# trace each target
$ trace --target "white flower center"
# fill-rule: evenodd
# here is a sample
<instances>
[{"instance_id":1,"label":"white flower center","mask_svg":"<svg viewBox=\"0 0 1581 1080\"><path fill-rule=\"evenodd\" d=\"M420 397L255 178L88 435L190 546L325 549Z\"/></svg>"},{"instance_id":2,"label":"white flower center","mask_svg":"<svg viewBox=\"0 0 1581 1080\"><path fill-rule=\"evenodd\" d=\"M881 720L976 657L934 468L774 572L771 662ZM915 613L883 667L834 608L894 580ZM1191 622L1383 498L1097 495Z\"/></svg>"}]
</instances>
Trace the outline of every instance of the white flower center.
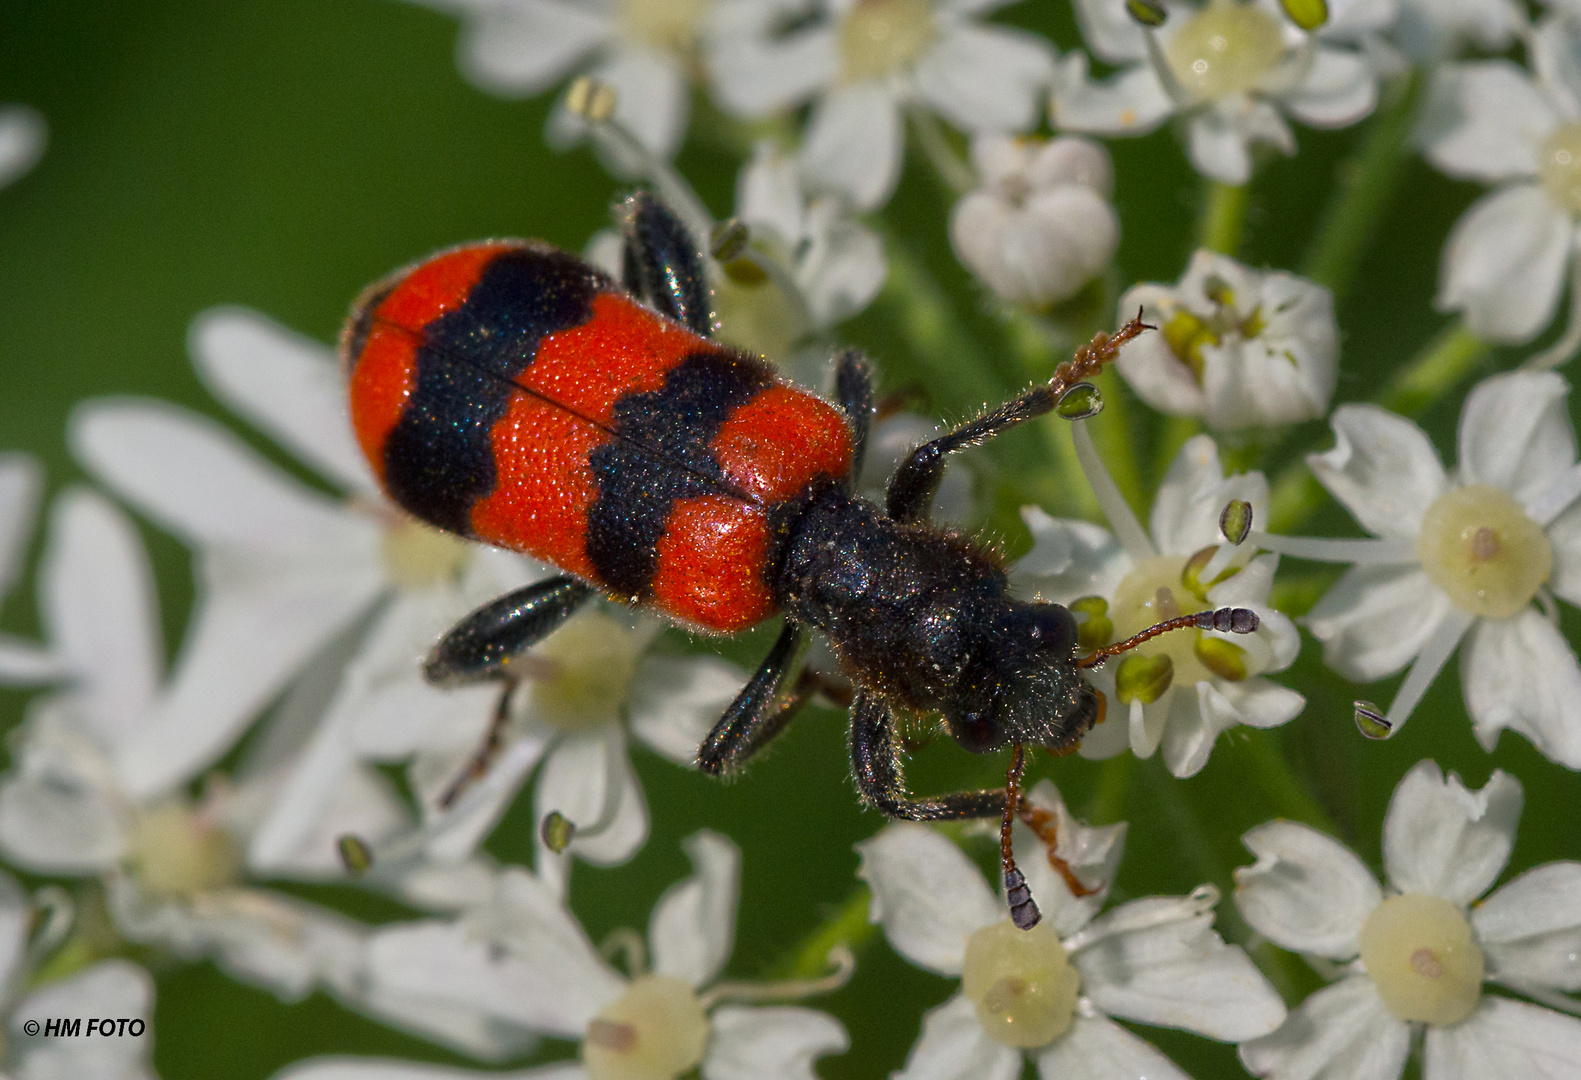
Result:
<instances>
[{"instance_id":1,"label":"white flower center","mask_svg":"<svg viewBox=\"0 0 1581 1080\"><path fill-rule=\"evenodd\" d=\"M387 528L382 538L382 553L387 579L400 588L427 588L458 577L471 557L471 547L467 541L414 519L404 519Z\"/></svg>"},{"instance_id":2,"label":"white flower center","mask_svg":"<svg viewBox=\"0 0 1581 1080\"><path fill-rule=\"evenodd\" d=\"M1399 1019L1439 1025L1455 1024L1469 1016L1479 1000L1484 972L1484 955L1473 940L1468 922L1454 904L1442 898L1409 893L1384 900L1365 920L1360 937L1362 962L1389 1011Z\"/></svg>"},{"instance_id":3,"label":"white flower center","mask_svg":"<svg viewBox=\"0 0 1581 1080\"><path fill-rule=\"evenodd\" d=\"M1007 920L978 930L967 940L961 990L974 1005L977 1017L986 1035L1005 1045L1024 1048L1042 1047L1067 1032L1073 1019L1079 987L1079 975L1070 964L1065 947L1046 920L1025 932Z\"/></svg>"},{"instance_id":4,"label":"white flower center","mask_svg":"<svg viewBox=\"0 0 1581 1080\"><path fill-rule=\"evenodd\" d=\"M623 31L630 40L666 51L685 54L695 48L699 35L699 28L711 0L619 0L619 20Z\"/></svg>"},{"instance_id":5,"label":"white flower center","mask_svg":"<svg viewBox=\"0 0 1581 1080\"><path fill-rule=\"evenodd\" d=\"M1545 532L1507 492L1485 485L1469 485L1440 496L1425 512L1415 548L1426 575L1462 610L1483 617L1506 618L1517 614L1532 600L1540 586L1548 580L1552 567L1552 546Z\"/></svg>"},{"instance_id":6,"label":"white flower center","mask_svg":"<svg viewBox=\"0 0 1581 1080\"><path fill-rule=\"evenodd\" d=\"M924 52L935 36L933 5L929 0L856 0L840 27L841 78L848 83L886 75L913 62Z\"/></svg>"},{"instance_id":7,"label":"white flower center","mask_svg":"<svg viewBox=\"0 0 1581 1080\"><path fill-rule=\"evenodd\" d=\"M632 678L648 636L599 611L585 611L568 621L531 654L542 674L531 681L532 708L545 723L564 731L586 730L617 722L627 702Z\"/></svg>"},{"instance_id":8,"label":"white flower center","mask_svg":"<svg viewBox=\"0 0 1581 1080\"><path fill-rule=\"evenodd\" d=\"M1282 59L1285 49L1280 25L1272 16L1252 5L1225 0L1213 3L1185 23L1164 45L1163 51L1174 79L1195 101L1206 101L1255 89L1264 75Z\"/></svg>"},{"instance_id":9,"label":"white flower center","mask_svg":"<svg viewBox=\"0 0 1581 1080\"><path fill-rule=\"evenodd\" d=\"M1539 178L1544 189L1559 206L1573 214L1581 213L1581 124L1569 124L1561 127L1552 133L1544 143L1539 153Z\"/></svg>"},{"instance_id":10,"label":"white flower center","mask_svg":"<svg viewBox=\"0 0 1581 1080\"><path fill-rule=\"evenodd\" d=\"M1182 576L1189 558L1183 556L1163 555L1141 561L1121 582L1116 591L1109 613L1114 625L1114 640L1123 640L1159 622L1182 615L1208 610L1212 606L1185 586ZM1201 661L1195 648L1197 632L1181 630L1161 635L1134 651L1137 656L1169 656L1173 666L1173 684L1188 685L1210 678L1210 671Z\"/></svg>"},{"instance_id":11,"label":"white flower center","mask_svg":"<svg viewBox=\"0 0 1581 1080\"><path fill-rule=\"evenodd\" d=\"M127 861L129 870L148 891L167 896L192 896L224 887L239 881L242 863L240 847L224 828L195 811L182 801L169 801L139 812L134 822Z\"/></svg>"},{"instance_id":12,"label":"white flower center","mask_svg":"<svg viewBox=\"0 0 1581 1080\"><path fill-rule=\"evenodd\" d=\"M580 1054L590 1080L673 1080L701 1063L709 1032L708 1017L690 985L671 976L649 975L636 979L621 996L589 1023Z\"/></svg>"}]
</instances>

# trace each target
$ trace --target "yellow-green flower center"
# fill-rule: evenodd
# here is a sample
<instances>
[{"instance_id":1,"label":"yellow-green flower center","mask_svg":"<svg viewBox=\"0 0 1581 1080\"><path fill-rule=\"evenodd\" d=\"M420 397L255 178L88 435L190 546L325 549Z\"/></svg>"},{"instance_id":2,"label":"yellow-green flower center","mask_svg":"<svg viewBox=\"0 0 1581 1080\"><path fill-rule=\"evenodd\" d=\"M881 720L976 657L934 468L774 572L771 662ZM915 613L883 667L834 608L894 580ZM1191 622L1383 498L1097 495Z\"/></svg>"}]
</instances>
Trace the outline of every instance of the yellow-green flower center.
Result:
<instances>
[{"instance_id":1,"label":"yellow-green flower center","mask_svg":"<svg viewBox=\"0 0 1581 1080\"><path fill-rule=\"evenodd\" d=\"M196 812L183 801L173 800L142 810L134 820L127 859L128 869L149 892L171 897L189 897L231 885L240 879L242 860L240 847L223 827Z\"/></svg>"},{"instance_id":2,"label":"yellow-green flower center","mask_svg":"<svg viewBox=\"0 0 1581 1080\"><path fill-rule=\"evenodd\" d=\"M973 1004L985 1034L1005 1045L1022 1048L1042 1047L1067 1032L1073 1019L1080 982L1078 972L1070 965L1065 947L1046 921L1025 932L1007 920L976 931L967 941L961 991Z\"/></svg>"},{"instance_id":3,"label":"yellow-green flower center","mask_svg":"<svg viewBox=\"0 0 1581 1080\"><path fill-rule=\"evenodd\" d=\"M708 1018L691 986L678 978L649 974L632 981L625 993L590 1022L581 1049L581 1058L590 1080L673 1080L700 1064L709 1034Z\"/></svg>"},{"instance_id":4,"label":"yellow-green flower center","mask_svg":"<svg viewBox=\"0 0 1581 1080\"><path fill-rule=\"evenodd\" d=\"M386 530L382 539L382 552L386 575L391 582L402 588L426 588L459 577L471 556L471 547L465 540L414 519L403 519Z\"/></svg>"},{"instance_id":5,"label":"yellow-green flower center","mask_svg":"<svg viewBox=\"0 0 1581 1080\"><path fill-rule=\"evenodd\" d=\"M1164 45L1164 54L1176 83L1197 102L1255 90L1264 75L1282 59L1285 51L1281 27L1273 17L1253 5L1227 0L1219 0L1188 20Z\"/></svg>"},{"instance_id":6,"label":"yellow-green flower center","mask_svg":"<svg viewBox=\"0 0 1581 1080\"><path fill-rule=\"evenodd\" d=\"M627 37L636 42L669 52L686 53L693 49L697 43L700 25L711 0L620 0L619 7L620 24Z\"/></svg>"},{"instance_id":7,"label":"yellow-green flower center","mask_svg":"<svg viewBox=\"0 0 1581 1080\"><path fill-rule=\"evenodd\" d=\"M1165 555L1147 559L1138 564L1119 584L1109 611L1116 640L1123 640L1163 620L1210 609L1211 605L1187 588L1183 578L1188 562L1188 557ZM1194 646L1198 635L1196 631L1182 630L1161 635L1135 650L1133 654L1140 657L1168 656L1172 664L1174 684L1189 685L1209 678L1210 670L1201 661Z\"/></svg>"},{"instance_id":8,"label":"yellow-green flower center","mask_svg":"<svg viewBox=\"0 0 1581 1080\"><path fill-rule=\"evenodd\" d=\"M840 26L840 46L841 78L848 83L886 75L911 63L924 52L935 36L933 5L929 0L856 0Z\"/></svg>"},{"instance_id":9,"label":"yellow-green flower center","mask_svg":"<svg viewBox=\"0 0 1581 1080\"><path fill-rule=\"evenodd\" d=\"M618 721L627 702L631 681L647 637L600 611L585 611L567 622L532 653L536 676L531 683L531 707L544 722L565 731L593 729Z\"/></svg>"},{"instance_id":10,"label":"yellow-green flower center","mask_svg":"<svg viewBox=\"0 0 1581 1080\"><path fill-rule=\"evenodd\" d=\"M1399 1019L1439 1025L1455 1024L1470 1015L1480 998L1485 956L1472 939L1470 927L1457 907L1450 900L1410 893L1386 899L1368 916L1360 935L1361 960L1389 1011Z\"/></svg>"},{"instance_id":11,"label":"yellow-green flower center","mask_svg":"<svg viewBox=\"0 0 1581 1080\"><path fill-rule=\"evenodd\" d=\"M1502 619L1517 614L1532 600L1540 586L1548 580L1552 567L1552 546L1545 532L1507 492L1485 485L1471 485L1454 490L1438 498L1425 512L1416 544L1416 553L1429 579L1447 594L1457 608L1478 616Z\"/></svg>"},{"instance_id":12,"label":"yellow-green flower center","mask_svg":"<svg viewBox=\"0 0 1581 1080\"><path fill-rule=\"evenodd\" d=\"M1544 143L1539 153L1539 176L1542 187L1559 206L1571 213L1581 213L1581 123L1562 126L1552 133Z\"/></svg>"}]
</instances>

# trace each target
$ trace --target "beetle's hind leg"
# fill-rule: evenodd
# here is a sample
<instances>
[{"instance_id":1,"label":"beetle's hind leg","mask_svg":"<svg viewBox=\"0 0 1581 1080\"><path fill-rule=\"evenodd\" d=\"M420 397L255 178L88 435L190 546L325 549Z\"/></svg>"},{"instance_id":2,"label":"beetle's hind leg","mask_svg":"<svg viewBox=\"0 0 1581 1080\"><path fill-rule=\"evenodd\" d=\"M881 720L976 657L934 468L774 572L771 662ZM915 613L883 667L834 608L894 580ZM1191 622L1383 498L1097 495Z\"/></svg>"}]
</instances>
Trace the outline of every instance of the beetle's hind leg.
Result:
<instances>
[{"instance_id":1,"label":"beetle's hind leg","mask_svg":"<svg viewBox=\"0 0 1581 1080\"><path fill-rule=\"evenodd\" d=\"M639 191L626 199L620 210L623 237L622 280L627 290L652 307L704 337L712 334L712 322L705 268L694 237L676 215L662 202L648 193Z\"/></svg>"},{"instance_id":2,"label":"beetle's hind leg","mask_svg":"<svg viewBox=\"0 0 1581 1080\"><path fill-rule=\"evenodd\" d=\"M442 793L438 805L448 810L464 792L485 775L503 745L503 731L509 719L509 699L520 678L511 665L518 661L523 651L547 637L581 607L593 594L593 588L569 576L557 576L525 587L497 599L471 613L441 639L425 662L425 678L439 686L495 680L501 684L500 696L484 739L465 769Z\"/></svg>"}]
</instances>

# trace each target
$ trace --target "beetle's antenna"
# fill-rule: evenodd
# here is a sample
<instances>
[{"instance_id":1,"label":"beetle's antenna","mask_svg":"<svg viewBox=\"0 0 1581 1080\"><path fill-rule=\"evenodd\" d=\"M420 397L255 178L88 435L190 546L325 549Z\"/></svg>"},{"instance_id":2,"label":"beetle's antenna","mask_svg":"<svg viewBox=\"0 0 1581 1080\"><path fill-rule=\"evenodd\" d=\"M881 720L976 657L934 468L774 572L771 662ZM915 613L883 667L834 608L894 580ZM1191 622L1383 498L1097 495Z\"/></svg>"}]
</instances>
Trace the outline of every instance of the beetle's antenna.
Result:
<instances>
[{"instance_id":1,"label":"beetle's antenna","mask_svg":"<svg viewBox=\"0 0 1581 1080\"><path fill-rule=\"evenodd\" d=\"M1099 666L1111 656L1128 651L1164 633L1187 628L1242 634L1254 633L1260 625L1259 617L1250 609L1225 607L1173 618L1152 626L1121 642L1099 648L1088 656L1075 660L1075 667L1088 668Z\"/></svg>"},{"instance_id":2,"label":"beetle's antenna","mask_svg":"<svg viewBox=\"0 0 1581 1080\"><path fill-rule=\"evenodd\" d=\"M1004 885L1013 923L1021 930L1031 930L1041 919L1041 914L1022 873L1016 865L1012 848L1012 825L1017 816L1022 801L1021 780L1025 765L1025 754L1022 744L1013 745L1011 762L1007 774L1005 801L1000 836L1001 858Z\"/></svg>"}]
</instances>

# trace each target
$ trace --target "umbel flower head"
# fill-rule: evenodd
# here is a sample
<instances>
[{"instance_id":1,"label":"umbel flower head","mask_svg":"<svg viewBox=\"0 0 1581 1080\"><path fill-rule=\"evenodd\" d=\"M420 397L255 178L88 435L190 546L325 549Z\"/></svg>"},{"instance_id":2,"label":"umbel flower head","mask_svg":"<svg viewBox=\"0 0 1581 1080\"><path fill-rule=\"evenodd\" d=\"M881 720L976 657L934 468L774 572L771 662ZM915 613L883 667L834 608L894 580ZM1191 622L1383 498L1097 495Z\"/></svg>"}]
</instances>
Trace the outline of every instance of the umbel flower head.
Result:
<instances>
[{"instance_id":1,"label":"umbel flower head","mask_svg":"<svg viewBox=\"0 0 1581 1080\"><path fill-rule=\"evenodd\" d=\"M1280 999L1238 947L1225 945L1211 927L1218 892L1207 885L1184 897L1148 897L1099 914L1123 849L1124 824L1090 829L1070 817L1052 784L1044 780L1029 794L1029 801L1057 817L1060 855L1095 893L1078 899L1050 867L1038 840L1018 824L1015 835L1023 869L1047 917L1031 931L1020 930L1006 917L1004 904L961 850L927 825L895 823L860 845L861 875L874 890L870 918L881 925L892 947L921 968L962 979L959 993L926 1015L921 1036L896 1080L1005 1080L1021 1075L1025 1055L1033 1059L1043 1080L1075 1075L1101 1080L1141 1077L1183 1078L1175 1064L1113 1019L1187 1029L1225 1042L1251 1038L1277 1028L1286 1013Z\"/></svg>"},{"instance_id":2,"label":"umbel flower head","mask_svg":"<svg viewBox=\"0 0 1581 1080\"><path fill-rule=\"evenodd\" d=\"M1581 1020L1483 989L1489 983L1575 1011L1576 1002L1563 996L1581 989L1581 863L1556 861L1530 870L1484 897L1507 864L1523 802L1520 782L1497 769L1481 791L1469 791L1454 773L1446 779L1433 761L1422 761L1403 778L1391 800L1382 831L1387 886L1383 889L1358 857L1336 841L1302 824L1276 820L1249 831L1243 839L1258 861L1237 871L1236 903L1249 924L1281 947L1342 965L1333 984L1311 995L1277 1031L1240 1046L1241 1061L1257 1076L1277 1080L1332 1076L1388 1080L1401 1074L1414 1039L1420 1032L1425 1080L1575 1076L1581 1071Z\"/></svg>"},{"instance_id":3,"label":"umbel flower head","mask_svg":"<svg viewBox=\"0 0 1581 1080\"><path fill-rule=\"evenodd\" d=\"M1476 737L1490 751L1504 727L1519 731L1552 760L1581 769L1581 665L1558 629L1554 595L1581 604L1581 478L1575 436L1567 411L1568 383L1552 372L1518 372L1487 378L1468 395L1460 420L1458 468L1446 472L1428 436L1411 422L1372 405L1343 405L1332 416L1336 447L1307 459L1316 476L1376 540L1324 540L1251 534L1262 547L1300 557L1355 564L1304 619L1324 647L1325 661L1351 680L1374 681L1410 665L1409 673L1383 719L1388 730L1398 730L1461 641L1461 679Z\"/></svg>"},{"instance_id":4,"label":"umbel flower head","mask_svg":"<svg viewBox=\"0 0 1581 1080\"><path fill-rule=\"evenodd\" d=\"M1223 255L1199 249L1177 285L1140 284L1126 291L1118 306L1122 318L1132 317L1140 307L1144 320L1159 327L1159 333L1143 335L1123 347L1116 367L1143 401L1164 413L1203 417L1209 426L1222 430L1296 422L1324 415L1336 384L1339 355L1339 330L1329 290L1287 272L1257 272Z\"/></svg>"},{"instance_id":5,"label":"umbel flower head","mask_svg":"<svg viewBox=\"0 0 1581 1080\"><path fill-rule=\"evenodd\" d=\"M1344 127L1366 117L1376 105L1378 76L1373 58L1354 43L1363 35L1386 26L1393 16L1393 6L1383 0L1361 0L1344 6L1342 16L1307 34L1288 20L1276 0L1208 0L1201 4L1166 2L1168 16L1161 29L1144 28L1129 15L1126 0L1076 0L1075 7L1087 43L1098 58L1121 69L1102 83L1089 78L1087 55L1073 52L1060 63L1051 106L1051 121L1062 130L1114 135L1144 135L1173 115L1185 116L1189 159L1197 172L1229 184L1245 184L1252 173L1251 145L1264 143L1288 155L1295 153L1295 140L1283 114L1316 128Z\"/></svg>"}]
</instances>

